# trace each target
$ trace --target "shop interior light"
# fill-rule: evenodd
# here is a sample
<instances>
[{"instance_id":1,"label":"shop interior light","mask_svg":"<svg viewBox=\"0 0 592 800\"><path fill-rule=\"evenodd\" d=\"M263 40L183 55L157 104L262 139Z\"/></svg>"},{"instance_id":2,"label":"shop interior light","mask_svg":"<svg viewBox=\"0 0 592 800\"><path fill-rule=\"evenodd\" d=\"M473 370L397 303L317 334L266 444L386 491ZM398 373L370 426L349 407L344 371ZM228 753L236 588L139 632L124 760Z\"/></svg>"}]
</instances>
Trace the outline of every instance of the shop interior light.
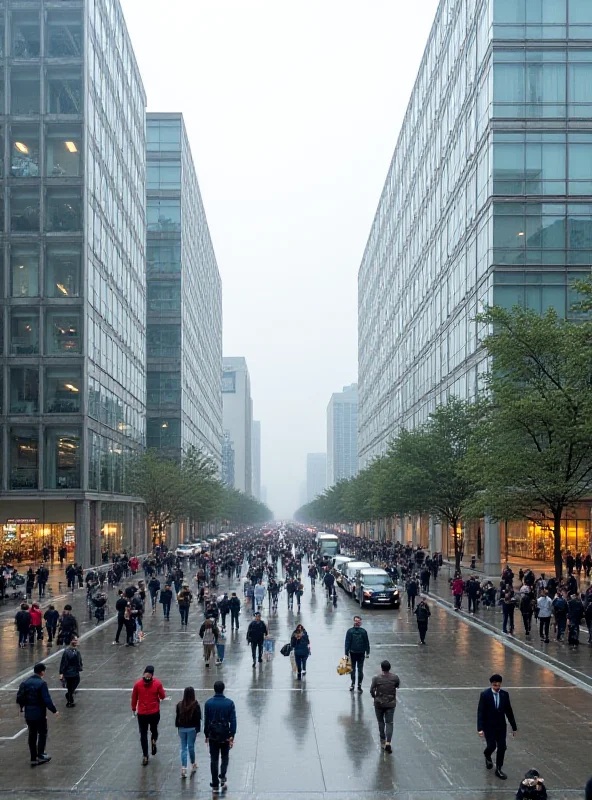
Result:
<instances>
[{"instance_id":1,"label":"shop interior light","mask_svg":"<svg viewBox=\"0 0 592 800\"><path fill-rule=\"evenodd\" d=\"M68 295L69 293L65 286L63 284L59 283L56 284L56 285L59 290L65 295Z\"/></svg>"},{"instance_id":2,"label":"shop interior light","mask_svg":"<svg viewBox=\"0 0 592 800\"><path fill-rule=\"evenodd\" d=\"M15 146L18 151L24 154L28 154L29 153L29 149L26 145L25 143L17 141L16 143L15 141Z\"/></svg>"},{"instance_id":3,"label":"shop interior light","mask_svg":"<svg viewBox=\"0 0 592 800\"><path fill-rule=\"evenodd\" d=\"M168 423L164 422L166 423L163 423L161 427L164 428L168 428Z\"/></svg>"},{"instance_id":4,"label":"shop interior light","mask_svg":"<svg viewBox=\"0 0 592 800\"><path fill-rule=\"evenodd\" d=\"M65 384L65 388L66 388L72 392L78 393L79 391L79 389L77 387L70 383L66 383L68 384Z\"/></svg>"},{"instance_id":5,"label":"shop interior light","mask_svg":"<svg viewBox=\"0 0 592 800\"><path fill-rule=\"evenodd\" d=\"M524 232L520 232L517 234L519 237L523 237L525 234Z\"/></svg>"},{"instance_id":6,"label":"shop interior light","mask_svg":"<svg viewBox=\"0 0 592 800\"><path fill-rule=\"evenodd\" d=\"M66 140L65 145L67 149L70 153L76 153L78 152L76 144L72 141L67 141Z\"/></svg>"}]
</instances>

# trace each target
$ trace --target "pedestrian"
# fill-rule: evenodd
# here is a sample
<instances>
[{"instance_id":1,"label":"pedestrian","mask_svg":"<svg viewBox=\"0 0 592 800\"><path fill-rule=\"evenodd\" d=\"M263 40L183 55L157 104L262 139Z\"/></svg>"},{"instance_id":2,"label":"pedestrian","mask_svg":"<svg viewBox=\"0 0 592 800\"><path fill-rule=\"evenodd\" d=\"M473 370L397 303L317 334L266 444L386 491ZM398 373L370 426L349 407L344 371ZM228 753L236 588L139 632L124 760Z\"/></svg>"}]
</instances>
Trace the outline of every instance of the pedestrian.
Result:
<instances>
[{"instance_id":1,"label":"pedestrian","mask_svg":"<svg viewBox=\"0 0 592 800\"><path fill-rule=\"evenodd\" d=\"M181 625L187 627L188 621L188 617L190 605L193 599L193 596L189 588L188 584L183 584L181 591L178 594L177 599L181 620Z\"/></svg>"},{"instance_id":2,"label":"pedestrian","mask_svg":"<svg viewBox=\"0 0 592 800\"><path fill-rule=\"evenodd\" d=\"M408 603L407 608L413 611L415 610L416 599L419 593L419 585L417 580L415 576L411 576L406 584L407 602Z\"/></svg>"},{"instance_id":3,"label":"pedestrian","mask_svg":"<svg viewBox=\"0 0 592 800\"><path fill-rule=\"evenodd\" d=\"M121 589L118 592L118 598L115 605L115 608L117 612L117 629L114 641L111 643L118 646L121 633L125 625L125 614L128 607L128 600Z\"/></svg>"},{"instance_id":4,"label":"pedestrian","mask_svg":"<svg viewBox=\"0 0 592 800\"><path fill-rule=\"evenodd\" d=\"M226 634L223 630L218 632L218 639L216 643L216 647L217 655L216 665L220 665L223 663L225 654L225 648Z\"/></svg>"},{"instance_id":5,"label":"pedestrian","mask_svg":"<svg viewBox=\"0 0 592 800\"><path fill-rule=\"evenodd\" d=\"M66 688L66 707L75 707L74 694L80 682L80 673L83 669L82 657L77 648L78 644L78 637L73 637L69 645L64 651L62 655L59 672L60 672L59 679L65 682Z\"/></svg>"},{"instance_id":6,"label":"pedestrian","mask_svg":"<svg viewBox=\"0 0 592 800\"><path fill-rule=\"evenodd\" d=\"M225 632L226 626L226 618L230 610L230 602L227 593L224 593L223 597L218 606L220 612L221 618L221 630Z\"/></svg>"},{"instance_id":7,"label":"pedestrian","mask_svg":"<svg viewBox=\"0 0 592 800\"><path fill-rule=\"evenodd\" d=\"M51 603L43 615L44 619L48 638L47 645L48 647L52 645L53 640L56 636L57 626L59 618L59 613Z\"/></svg>"},{"instance_id":8,"label":"pedestrian","mask_svg":"<svg viewBox=\"0 0 592 800\"><path fill-rule=\"evenodd\" d=\"M353 619L353 626L347 631L345 639L345 656L350 658L352 667L350 691L354 692L356 680L356 670L357 672L357 686L358 692L362 693L363 671L364 659L369 657L370 651L369 638L366 630L361 627L362 618L356 614Z\"/></svg>"},{"instance_id":9,"label":"pedestrian","mask_svg":"<svg viewBox=\"0 0 592 800\"><path fill-rule=\"evenodd\" d=\"M532 618L534 610L534 595L532 591L528 591L520 594L520 610L523 620L526 636L530 636L531 630Z\"/></svg>"},{"instance_id":10,"label":"pedestrian","mask_svg":"<svg viewBox=\"0 0 592 800\"><path fill-rule=\"evenodd\" d=\"M197 766L195 754L195 743L197 734L201 728L201 708L196 698L194 688L190 686L185 688L183 698L176 706L176 712L175 725L178 731L181 747L181 777L185 778L187 774L187 762L188 754L191 761L191 775L197 770Z\"/></svg>"},{"instance_id":11,"label":"pedestrian","mask_svg":"<svg viewBox=\"0 0 592 800\"><path fill-rule=\"evenodd\" d=\"M454 597L454 605L455 611L460 611L462 606L462 599L465 587L464 581L458 572L457 572L452 583L452 593Z\"/></svg>"},{"instance_id":12,"label":"pedestrian","mask_svg":"<svg viewBox=\"0 0 592 800\"><path fill-rule=\"evenodd\" d=\"M151 600L152 614L156 614L157 601L157 597L160 590L160 582L154 575L148 583L148 589L150 596Z\"/></svg>"},{"instance_id":13,"label":"pedestrian","mask_svg":"<svg viewBox=\"0 0 592 800\"><path fill-rule=\"evenodd\" d=\"M261 580L254 586L254 596L255 610L260 611L263 605L266 592L265 585L264 587Z\"/></svg>"},{"instance_id":14,"label":"pedestrian","mask_svg":"<svg viewBox=\"0 0 592 800\"><path fill-rule=\"evenodd\" d=\"M214 792L227 789L227 772L229 760L229 751L233 747L237 726L235 703L224 695L225 685L222 681L216 681L214 685L215 695L206 702L205 707L204 736L210 752L211 781L210 785Z\"/></svg>"},{"instance_id":15,"label":"pedestrian","mask_svg":"<svg viewBox=\"0 0 592 800\"><path fill-rule=\"evenodd\" d=\"M266 624L262 621L260 612L256 612L254 620L249 625L246 638L251 647L253 662L252 667L256 667L257 653L258 651L258 662L262 664L263 643L265 638L268 634L268 630Z\"/></svg>"},{"instance_id":16,"label":"pedestrian","mask_svg":"<svg viewBox=\"0 0 592 800\"><path fill-rule=\"evenodd\" d=\"M211 619L206 619L202 624L199 631L199 635L203 642L203 647L205 663L206 667L210 668L210 661L215 652L219 634L216 623Z\"/></svg>"},{"instance_id":17,"label":"pedestrian","mask_svg":"<svg viewBox=\"0 0 592 800\"><path fill-rule=\"evenodd\" d=\"M547 793L544 780L536 769L532 769L527 771L524 778L521 783L516 795L516 800L547 800Z\"/></svg>"},{"instance_id":18,"label":"pedestrian","mask_svg":"<svg viewBox=\"0 0 592 800\"><path fill-rule=\"evenodd\" d=\"M506 748L507 719L511 725L513 737L517 735L517 727L508 692L501 689L502 681L502 676L496 673L490 677L491 688L484 690L480 695L477 718L477 727L479 736L486 739L486 747L484 754L487 769L493 769L492 753L496 751L496 758L495 775L505 781L508 777L502 770Z\"/></svg>"},{"instance_id":19,"label":"pedestrian","mask_svg":"<svg viewBox=\"0 0 592 800\"><path fill-rule=\"evenodd\" d=\"M297 610L300 614L301 608L301 601L304 591L304 587L302 582L296 581L296 587L295 594L297 602Z\"/></svg>"},{"instance_id":20,"label":"pedestrian","mask_svg":"<svg viewBox=\"0 0 592 800\"><path fill-rule=\"evenodd\" d=\"M171 585L167 582L164 589L160 591L159 601L163 607L163 611L164 619L168 621L170 616L170 611L173 595Z\"/></svg>"},{"instance_id":21,"label":"pedestrian","mask_svg":"<svg viewBox=\"0 0 592 800\"><path fill-rule=\"evenodd\" d=\"M569 623L568 630L568 643L572 646L576 648L579 646L579 638L580 624L584 616L584 607L582 601L576 593L572 594L568 603L568 619Z\"/></svg>"},{"instance_id":22,"label":"pedestrian","mask_svg":"<svg viewBox=\"0 0 592 800\"><path fill-rule=\"evenodd\" d=\"M568 604L563 594L558 594L553 600L552 604L557 628L557 641L562 641L567 626Z\"/></svg>"},{"instance_id":23,"label":"pedestrian","mask_svg":"<svg viewBox=\"0 0 592 800\"><path fill-rule=\"evenodd\" d=\"M154 666L149 665L145 668L142 678L135 683L132 691L131 706L133 714L137 717L143 756L142 764L146 766L149 762L148 747L148 729L150 729L151 737L151 755L157 755L158 726L160 719L160 702L165 699L166 695L161 681L154 678Z\"/></svg>"},{"instance_id":24,"label":"pedestrian","mask_svg":"<svg viewBox=\"0 0 592 800\"><path fill-rule=\"evenodd\" d=\"M549 635L550 623L553 609L552 600L550 596L548 587L544 587L541 596L538 598L537 603L539 626L539 631L541 640L549 644Z\"/></svg>"},{"instance_id":25,"label":"pedestrian","mask_svg":"<svg viewBox=\"0 0 592 800\"><path fill-rule=\"evenodd\" d=\"M370 693L374 700L374 708L378 724L381 747L388 753L392 753L392 741L394 714L396 706L396 691L400 685L400 680L398 676L390 672L392 666L388 660L383 660L381 664L381 673L373 677L370 689Z\"/></svg>"},{"instance_id":26,"label":"pedestrian","mask_svg":"<svg viewBox=\"0 0 592 800\"><path fill-rule=\"evenodd\" d=\"M430 609L425 599L421 599L419 604L415 609L414 613L416 616L421 645L426 645L425 639L428 627L428 620L431 615Z\"/></svg>"},{"instance_id":27,"label":"pedestrian","mask_svg":"<svg viewBox=\"0 0 592 800\"><path fill-rule=\"evenodd\" d=\"M63 644L68 645L73 637L78 635L78 624L76 619L72 613L72 607L70 604L66 604L59 621L58 644Z\"/></svg>"},{"instance_id":28,"label":"pedestrian","mask_svg":"<svg viewBox=\"0 0 592 800\"><path fill-rule=\"evenodd\" d=\"M15 616L15 623L18 634L18 640L19 648L25 648L28 640L31 623L31 617L28 604L23 602L20 607L20 609Z\"/></svg>"},{"instance_id":29,"label":"pedestrian","mask_svg":"<svg viewBox=\"0 0 592 800\"><path fill-rule=\"evenodd\" d=\"M308 634L305 630L302 625L298 625L292 635L290 643L293 651L297 669L297 680L301 680L302 676L306 674L306 668L307 660L311 653L310 641Z\"/></svg>"},{"instance_id":30,"label":"pedestrian","mask_svg":"<svg viewBox=\"0 0 592 800\"><path fill-rule=\"evenodd\" d=\"M21 713L24 712L28 730L28 743L30 751L30 763L32 767L48 763L52 758L45 753L48 731L46 711L48 709L58 717L59 713L53 703L44 677L46 670L46 665L38 662L34 667L34 674L20 684L17 694L16 700L20 707Z\"/></svg>"},{"instance_id":31,"label":"pedestrian","mask_svg":"<svg viewBox=\"0 0 592 800\"><path fill-rule=\"evenodd\" d=\"M511 589L507 589L503 592L502 599L503 623L503 633L513 635L514 631L514 614L516 606L514 591ZM509 626L509 632L508 629L508 624Z\"/></svg>"},{"instance_id":32,"label":"pedestrian","mask_svg":"<svg viewBox=\"0 0 592 800\"><path fill-rule=\"evenodd\" d=\"M230 605L231 623L231 630L235 629L235 627L238 632L239 626L239 618L241 607L240 599L237 596L236 592L232 592L229 605Z\"/></svg>"}]
</instances>

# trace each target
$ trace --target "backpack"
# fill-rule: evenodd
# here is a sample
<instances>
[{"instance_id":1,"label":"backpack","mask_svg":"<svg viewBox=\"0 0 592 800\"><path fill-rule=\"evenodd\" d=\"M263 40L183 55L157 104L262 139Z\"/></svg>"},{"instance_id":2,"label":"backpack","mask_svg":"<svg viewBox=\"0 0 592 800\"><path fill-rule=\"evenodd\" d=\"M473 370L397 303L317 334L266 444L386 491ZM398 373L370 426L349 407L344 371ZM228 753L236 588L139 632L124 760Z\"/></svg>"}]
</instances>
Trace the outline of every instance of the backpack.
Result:
<instances>
[{"instance_id":1,"label":"backpack","mask_svg":"<svg viewBox=\"0 0 592 800\"><path fill-rule=\"evenodd\" d=\"M221 743L228 741L231 737L230 722L217 717L210 722L208 738L214 742Z\"/></svg>"},{"instance_id":2,"label":"backpack","mask_svg":"<svg viewBox=\"0 0 592 800\"><path fill-rule=\"evenodd\" d=\"M361 628L353 628L351 637L350 646L350 652L365 652L366 648L366 640L363 632Z\"/></svg>"}]
</instances>

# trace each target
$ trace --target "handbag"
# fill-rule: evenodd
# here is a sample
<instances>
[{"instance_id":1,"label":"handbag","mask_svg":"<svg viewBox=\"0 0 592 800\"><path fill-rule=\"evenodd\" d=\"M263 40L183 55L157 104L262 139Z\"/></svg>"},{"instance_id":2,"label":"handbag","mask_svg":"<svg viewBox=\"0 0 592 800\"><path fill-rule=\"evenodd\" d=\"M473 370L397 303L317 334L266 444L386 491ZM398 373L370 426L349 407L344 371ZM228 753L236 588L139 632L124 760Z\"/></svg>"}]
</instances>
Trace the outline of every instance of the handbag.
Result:
<instances>
[{"instance_id":1,"label":"handbag","mask_svg":"<svg viewBox=\"0 0 592 800\"><path fill-rule=\"evenodd\" d=\"M345 656L341 658L341 659L337 668L338 675L344 675L352 673L352 669L351 658Z\"/></svg>"},{"instance_id":2,"label":"handbag","mask_svg":"<svg viewBox=\"0 0 592 800\"><path fill-rule=\"evenodd\" d=\"M290 643L286 643L281 649L280 652L283 656L287 657L290 655L292 648Z\"/></svg>"}]
</instances>

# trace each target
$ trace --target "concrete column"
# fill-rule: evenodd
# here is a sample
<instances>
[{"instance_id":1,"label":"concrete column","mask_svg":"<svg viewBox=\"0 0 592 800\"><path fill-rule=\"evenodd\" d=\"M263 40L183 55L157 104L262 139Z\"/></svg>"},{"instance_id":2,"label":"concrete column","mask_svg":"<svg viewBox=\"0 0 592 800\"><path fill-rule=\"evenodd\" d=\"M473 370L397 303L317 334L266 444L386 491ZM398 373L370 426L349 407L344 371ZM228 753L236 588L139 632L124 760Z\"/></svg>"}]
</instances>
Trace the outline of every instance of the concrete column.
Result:
<instances>
[{"instance_id":1,"label":"concrete column","mask_svg":"<svg viewBox=\"0 0 592 800\"><path fill-rule=\"evenodd\" d=\"M97 501L92 504L90 511L90 528L91 532L90 541L90 562L93 566L101 563L101 533L103 521L102 520L102 501Z\"/></svg>"},{"instance_id":2,"label":"concrete column","mask_svg":"<svg viewBox=\"0 0 592 800\"><path fill-rule=\"evenodd\" d=\"M179 542L179 523L172 523L169 527L169 540L166 542L170 550L174 550L178 546Z\"/></svg>"},{"instance_id":3,"label":"concrete column","mask_svg":"<svg viewBox=\"0 0 592 800\"><path fill-rule=\"evenodd\" d=\"M128 551L128 552L136 554L143 551L138 549L138 544L136 540L134 528L134 522L133 505L130 503L125 503L124 507L123 534L123 545Z\"/></svg>"},{"instance_id":4,"label":"concrete column","mask_svg":"<svg viewBox=\"0 0 592 800\"><path fill-rule=\"evenodd\" d=\"M501 575L501 547L500 524L485 517L484 528L484 571L488 576L495 577Z\"/></svg>"},{"instance_id":5,"label":"concrete column","mask_svg":"<svg viewBox=\"0 0 592 800\"><path fill-rule=\"evenodd\" d=\"M83 501L77 501L75 505L75 529L76 533L75 548L75 562L82 565L86 569L91 563L91 546L90 503L87 499Z\"/></svg>"}]
</instances>

